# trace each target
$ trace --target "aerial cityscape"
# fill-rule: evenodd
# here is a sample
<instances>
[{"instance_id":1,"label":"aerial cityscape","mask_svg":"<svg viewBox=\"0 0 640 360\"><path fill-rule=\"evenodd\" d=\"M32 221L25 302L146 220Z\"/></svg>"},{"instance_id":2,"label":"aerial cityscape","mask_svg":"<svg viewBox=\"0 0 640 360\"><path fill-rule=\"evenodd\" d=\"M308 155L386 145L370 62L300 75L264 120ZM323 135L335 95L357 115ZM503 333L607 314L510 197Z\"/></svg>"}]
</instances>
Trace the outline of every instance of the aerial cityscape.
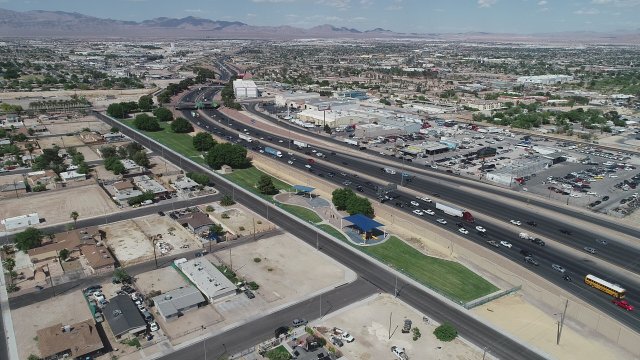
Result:
<instances>
[{"instance_id":1,"label":"aerial cityscape","mask_svg":"<svg viewBox=\"0 0 640 360\"><path fill-rule=\"evenodd\" d=\"M467 0L239 0L234 2L121 0L110 2L0 0L0 257L3 273L0 283L0 359L204 360L567 359L640 359L640 109L640 0Z\"/></svg>"}]
</instances>

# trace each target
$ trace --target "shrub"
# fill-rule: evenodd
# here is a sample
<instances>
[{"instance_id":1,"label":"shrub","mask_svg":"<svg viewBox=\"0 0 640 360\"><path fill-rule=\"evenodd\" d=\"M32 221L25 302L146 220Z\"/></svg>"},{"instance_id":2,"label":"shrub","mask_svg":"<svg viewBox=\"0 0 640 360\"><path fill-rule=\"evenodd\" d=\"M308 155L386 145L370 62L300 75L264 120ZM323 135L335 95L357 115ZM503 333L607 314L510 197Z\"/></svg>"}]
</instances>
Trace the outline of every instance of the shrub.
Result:
<instances>
[{"instance_id":1,"label":"shrub","mask_svg":"<svg viewBox=\"0 0 640 360\"><path fill-rule=\"evenodd\" d=\"M433 333L440 341L447 342L454 340L457 336L458 335L457 331L451 324L445 323L436 328Z\"/></svg>"},{"instance_id":2,"label":"shrub","mask_svg":"<svg viewBox=\"0 0 640 360\"><path fill-rule=\"evenodd\" d=\"M230 218L228 214L224 213L226 214L222 214L221 217L221 218L225 219L229 219Z\"/></svg>"},{"instance_id":3,"label":"shrub","mask_svg":"<svg viewBox=\"0 0 640 360\"><path fill-rule=\"evenodd\" d=\"M249 288L249 289L253 290L257 290L259 289L259 285L254 281L250 281L252 282L248 282L247 285Z\"/></svg>"},{"instance_id":4,"label":"shrub","mask_svg":"<svg viewBox=\"0 0 640 360\"><path fill-rule=\"evenodd\" d=\"M259 263L263 260L260 259L262 258L256 257L252 260L254 260L254 262Z\"/></svg>"},{"instance_id":5,"label":"shrub","mask_svg":"<svg viewBox=\"0 0 640 360\"><path fill-rule=\"evenodd\" d=\"M209 205L205 208L206 212L214 212L214 210L213 206Z\"/></svg>"},{"instance_id":6,"label":"shrub","mask_svg":"<svg viewBox=\"0 0 640 360\"><path fill-rule=\"evenodd\" d=\"M235 202L231 196L227 195L226 195L221 199L220 204L223 206L230 206L235 204Z\"/></svg>"},{"instance_id":7,"label":"shrub","mask_svg":"<svg viewBox=\"0 0 640 360\"><path fill-rule=\"evenodd\" d=\"M415 327L412 330L413 336L413 340L416 341L421 337L421 334L419 328Z\"/></svg>"}]
</instances>

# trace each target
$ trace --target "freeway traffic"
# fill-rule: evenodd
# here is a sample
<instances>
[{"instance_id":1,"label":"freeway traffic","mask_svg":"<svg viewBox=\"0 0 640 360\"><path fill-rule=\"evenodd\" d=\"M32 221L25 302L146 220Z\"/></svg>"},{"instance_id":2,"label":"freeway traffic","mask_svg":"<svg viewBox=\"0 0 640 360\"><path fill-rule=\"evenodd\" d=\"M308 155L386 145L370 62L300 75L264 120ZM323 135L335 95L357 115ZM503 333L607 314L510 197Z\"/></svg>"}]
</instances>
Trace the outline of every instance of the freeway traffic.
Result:
<instances>
[{"instance_id":1,"label":"freeway traffic","mask_svg":"<svg viewBox=\"0 0 640 360\"><path fill-rule=\"evenodd\" d=\"M612 305L607 296L585 285L582 280L586 274L592 273L602 278L616 282L627 288L638 288L640 284L634 279L612 279L609 271L589 261L589 254L580 257L568 256L558 252L554 243L541 247L518 237L520 232L533 230L546 235L550 231L540 232L547 222L557 223L550 219L539 220L543 217L539 215L533 217L539 225L534 229L530 228L525 230L507 223L510 218L504 214L511 214L508 208L503 210L494 205L486 205L487 199L477 198L482 210L505 220L505 227L497 229L479 222L477 223L488 229L486 238L474 231L470 232L466 237L496 251L515 262L544 277L634 329L640 329L640 315L634 312L626 312ZM305 149L311 154L297 155L283 148L283 158L274 157L275 160L282 162L284 166L292 166L307 172L312 176L322 176L325 180L333 182L340 186L361 186L362 194L373 198L377 197L376 186L382 186L387 184L363 181L352 169L348 174L331 164L342 165L357 170L359 166L353 166L355 159L318 147ZM246 128L254 139L251 143L241 142L251 150L259 151L264 142L269 142L275 146L287 145L289 140L275 135L262 133L245 124L238 123L213 109L207 113L215 116L218 122L212 121L203 117L193 119L189 113L183 112L183 116L211 132L232 141L240 141L236 132L229 131L228 126L242 132ZM458 220L438 212L432 205L421 202L419 208L433 210L438 214L438 218L445 218L449 224L443 226L453 232L459 234L456 225ZM391 201L393 206L396 203L408 204L416 199L400 191L395 191L399 197ZM514 244L513 248L495 248L486 242L489 238L498 241L506 240ZM533 257L539 262L540 266L531 266L524 262L523 250L533 253ZM560 273L552 269L552 264L558 264L567 269L566 273L573 281L566 281ZM640 297L632 291L626 297L633 303L640 303ZM378 176L384 177L379 166L365 164L362 168L367 169L373 166ZM323 151L329 162L321 162L315 154L319 151ZM441 198L449 200L449 189L442 186ZM399 209L411 213L416 207L409 206ZM311 169L307 168L309 158L315 158ZM593 241L590 245L597 247L605 247ZM460 196L466 194L457 188L456 193ZM610 242L607 246L615 249L616 245ZM532 217L520 218L524 223ZM420 181L415 178L412 183ZM351 183L345 185L346 180Z\"/></svg>"},{"instance_id":2,"label":"freeway traffic","mask_svg":"<svg viewBox=\"0 0 640 360\"><path fill-rule=\"evenodd\" d=\"M428 314L438 322L449 322L458 328L461 335L470 341L482 347L488 347L489 352L501 358L538 359L544 358L534 351L466 314L459 307L442 301L424 290L407 285L398 296L410 305L423 313ZM308 229L306 224L286 213L243 191L235 191L235 200L247 206L260 215L272 221L286 231L314 246L319 242L321 251L348 267L383 291L391 293L395 290L396 275L385 268L381 268L377 263L370 259L362 256L354 256L352 250L345 250L344 246L320 232L314 233ZM169 161L176 163L182 162L184 171L201 171L200 167L188 161L180 161L181 157L168 150L163 151L158 144L138 135L132 129L123 126L121 130L126 135L136 139L142 145L164 156ZM224 193L232 193L232 187L224 182L219 181L218 177L213 177L217 188ZM195 349L188 353L180 353L180 359L200 359L202 354ZM116 121L97 112L97 116L111 126L121 125ZM275 328L278 324L271 323L271 329ZM237 337L233 340L240 341Z\"/></svg>"}]
</instances>

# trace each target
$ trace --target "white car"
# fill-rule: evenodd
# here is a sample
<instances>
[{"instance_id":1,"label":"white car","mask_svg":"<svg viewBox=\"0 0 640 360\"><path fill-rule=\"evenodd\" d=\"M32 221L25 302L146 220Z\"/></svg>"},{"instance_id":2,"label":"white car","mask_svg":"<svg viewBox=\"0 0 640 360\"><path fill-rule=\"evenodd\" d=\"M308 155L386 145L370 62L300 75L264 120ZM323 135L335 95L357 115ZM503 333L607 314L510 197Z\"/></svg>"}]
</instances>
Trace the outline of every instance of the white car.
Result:
<instances>
[{"instance_id":1,"label":"white car","mask_svg":"<svg viewBox=\"0 0 640 360\"><path fill-rule=\"evenodd\" d=\"M439 219L436 220L436 221L441 224L443 225L447 224L447 221L441 218Z\"/></svg>"},{"instance_id":2,"label":"white car","mask_svg":"<svg viewBox=\"0 0 640 360\"><path fill-rule=\"evenodd\" d=\"M412 206L419 206L419 203L415 201L412 201L410 202Z\"/></svg>"},{"instance_id":3,"label":"white car","mask_svg":"<svg viewBox=\"0 0 640 360\"><path fill-rule=\"evenodd\" d=\"M290 160L286 162L289 164L292 165L293 163L294 162Z\"/></svg>"},{"instance_id":4,"label":"white car","mask_svg":"<svg viewBox=\"0 0 640 360\"><path fill-rule=\"evenodd\" d=\"M509 242L504 240L499 243L503 246L508 248L512 248L512 244Z\"/></svg>"},{"instance_id":5,"label":"white car","mask_svg":"<svg viewBox=\"0 0 640 360\"><path fill-rule=\"evenodd\" d=\"M461 233L467 235L465 234L469 234L469 231L464 228L460 228L457 230Z\"/></svg>"},{"instance_id":6,"label":"white car","mask_svg":"<svg viewBox=\"0 0 640 360\"><path fill-rule=\"evenodd\" d=\"M425 212L425 213L431 216L434 216L435 214L435 212L433 210L427 209L423 211Z\"/></svg>"},{"instance_id":7,"label":"white car","mask_svg":"<svg viewBox=\"0 0 640 360\"><path fill-rule=\"evenodd\" d=\"M486 232L486 229L481 226L476 226L475 229L480 232L484 232L482 233Z\"/></svg>"},{"instance_id":8,"label":"white car","mask_svg":"<svg viewBox=\"0 0 640 360\"><path fill-rule=\"evenodd\" d=\"M340 334L341 339L345 341L350 343L354 341L355 340L354 337L347 332L342 332L344 333Z\"/></svg>"},{"instance_id":9,"label":"white car","mask_svg":"<svg viewBox=\"0 0 640 360\"><path fill-rule=\"evenodd\" d=\"M413 209L413 213L420 216L424 216L424 215L423 211L419 209L415 209L414 211Z\"/></svg>"},{"instance_id":10,"label":"white car","mask_svg":"<svg viewBox=\"0 0 640 360\"><path fill-rule=\"evenodd\" d=\"M428 203L431 203L432 201L431 199L425 196L423 197L422 197L419 199Z\"/></svg>"},{"instance_id":11,"label":"white car","mask_svg":"<svg viewBox=\"0 0 640 360\"><path fill-rule=\"evenodd\" d=\"M150 329L153 333L154 332L159 330L159 328L158 324L154 321L149 324L150 325Z\"/></svg>"},{"instance_id":12,"label":"white car","mask_svg":"<svg viewBox=\"0 0 640 360\"><path fill-rule=\"evenodd\" d=\"M517 226L521 226L522 223L519 221L515 220L511 219L513 220L510 220L510 223Z\"/></svg>"},{"instance_id":13,"label":"white car","mask_svg":"<svg viewBox=\"0 0 640 360\"><path fill-rule=\"evenodd\" d=\"M304 166L309 169L311 168L311 165L307 164Z\"/></svg>"}]
</instances>

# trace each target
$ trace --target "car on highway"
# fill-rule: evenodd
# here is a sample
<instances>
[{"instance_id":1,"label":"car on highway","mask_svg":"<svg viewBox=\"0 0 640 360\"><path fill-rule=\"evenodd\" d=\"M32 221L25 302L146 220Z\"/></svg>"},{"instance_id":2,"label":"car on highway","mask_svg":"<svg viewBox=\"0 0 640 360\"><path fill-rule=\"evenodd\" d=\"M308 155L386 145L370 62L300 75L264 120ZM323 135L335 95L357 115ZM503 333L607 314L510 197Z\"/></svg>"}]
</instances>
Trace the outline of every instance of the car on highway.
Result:
<instances>
[{"instance_id":1,"label":"car on highway","mask_svg":"<svg viewBox=\"0 0 640 360\"><path fill-rule=\"evenodd\" d=\"M560 229L559 231L564 234L567 235L572 235L572 231L565 229Z\"/></svg>"},{"instance_id":2,"label":"car on highway","mask_svg":"<svg viewBox=\"0 0 640 360\"><path fill-rule=\"evenodd\" d=\"M488 244L494 247L499 248L500 244L494 240L491 240L487 241L487 243Z\"/></svg>"},{"instance_id":3,"label":"car on highway","mask_svg":"<svg viewBox=\"0 0 640 360\"><path fill-rule=\"evenodd\" d=\"M427 209L423 211L425 212L425 213L431 216L434 216L435 214L435 212L433 210Z\"/></svg>"},{"instance_id":4,"label":"car on highway","mask_svg":"<svg viewBox=\"0 0 640 360\"><path fill-rule=\"evenodd\" d=\"M467 234L469 234L469 231L467 230L463 227L462 227L458 229L459 232L466 235Z\"/></svg>"},{"instance_id":5,"label":"car on highway","mask_svg":"<svg viewBox=\"0 0 640 360\"><path fill-rule=\"evenodd\" d=\"M634 307L625 300L615 299L614 300L613 298L612 303L619 307L624 309L628 311L633 311L634 309Z\"/></svg>"},{"instance_id":6,"label":"car on highway","mask_svg":"<svg viewBox=\"0 0 640 360\"><path fill-rule=\"evenodd\" d=\"M529 225L534 227L538 225L537 224L535 221L527 221L526 223Z\"/></svg>"},{"instance_id":7,"label":"car on highway","mask_svg":"<svg viewBox=\"0 0 640 360\"><path fill-rule=\"evenodd\" d=\"M524 258L524 261L535 266L539 266L539 262L532 257L530 256L528 256Z\"/></svg>"},{"instance_id":8,"label":"car on highway","mask_svg":"<svg viewBox=\"0 0 640 360\"><path fill-rule=\"evenodd\" d=\"M484 227L480 226L476 226L475 229L479 232L486 232L486 229Z\"/></svg>"},{"instance_id":9,"label":"car on highway","mask_svg":"<svg viewBox=\"0 0 640 360\"><path fill-rule=\"evenodd\" d=\"M511 224L518 226L521 226L522 225L521 221L514 220L513 219L509 221Z\"/></svg>"},{"instance_id":10,"label":"car on highway","mask_svg":"<svg viewBox=\"0 0 640 360\"><path fill-rule=\"evenodd\" d=\"M286 162L289 164L292 165L293 163L294 162L290 160Z\"/></svg>"},{"instance_id":11,"label":"car on highway","mask_svg":"<svg viewBox=\"0 0 640 360\"><path fill-rule=\"evenodd\" d=\"M565 268L557 264L552 264L552 269L559 272L564 274L566 270L565 269Z\"/></svg>"},{"instance_id":12,"label":"car on highway","mask_svg":"<svg viewBox=\"0 0 640 360\"><path fill-rule=\"evenodd\" d=\"M310 169L311 169L311 165L307 164L306 163L305 168Z\"/></svg>"},{"instance_id":13,"label":"car on highway","mask_svg":"<svg viewBox=\"0 0 640 360\"><path fill-rule=\"evenodd\" d=\"M523 249L520 252L520 254L526 257L528 257L532 256L532 254L529 250Z\"/></svg>"},{"instance_id":14,"label":"car on highway","mask_svg":"<svg viewBox=\"0 0 640 360\"><path fill-rule=\"evenodd\" d=\"M595 241L600 244L602 245L606 245L608 244L607 240L601 239L596 239Z\"/></svg>"},{"instance_id":15,"label":"car on highway","mask_svg":"<svg viewBox=\"0 0 640 360\"><path fill-rule=\"evenodd\" d=\"M484 232L477 232L477 235L481 237L486 238L488 235Z\"/></svg>"},{"instance_id":16,"label":"car on highway","mask_svg":"<svg viewBox=\"0 0 640 360\"><path fill-rule=\"evenodd\" d=\"M423 211L419 209L414 209L416 210L411 211L415 214L420 216L424 216L424 212Z\"/></svg>"},{"instance_id":17,"label":"car on highway","mask_svg":"<svg viewBox=\"0 0 640 360\"><path fill-rule=\"evenodd\" d=\"M431 203L432 201L431 199L425 196L421 197L419 199L428 203Z\"/></svg>"},{"instance_id":18,"label":"car on highway","mask_svg":"<svg viewBox=\"0 0 640 360\"><path fill-rule=\"evenodd\" d=\"M352 182L348 180L347 180L343 182L343 185L348 186L352 184Z\"/></svg>"},{"instance_id":19,"label":"car on highway","mask_svg":"<svg viewBox=\"0 0 640 360\"><path fill-rule=\"evenodd\" d=\"M410 202L412 206L419 206L420 204L416 201L412 201Z\"/></svg>"},{"instance_id":20,"label":"car on highway","mask_svg":"<svg viewBox=\"0 0 640 360\"><path fill-rule=\"evenodd\" d=\"M443 225L446 225L447 223L447 221L441 218L437 219L436 221L439 223Z\"/></svg>"},{"instance_id":21,"label":"car on highway","mask_svg":"<svg viewBox=\"0 0 640 360\"><path fill-rule=\"evenodd\" d=\"M597 252L595 248L591 247L584 247L584 250L587 252L592 254L596 254L596 252Z\"/></svg>"},{"instance_id":22,"label":"car on highway","mask_svg":"<svg viewBox=\"0 0 640 360\"><path fill-rule=\"evenodd\" d=\"M512 244L509 242L505 240L501 240L503 241L500 241L500 245L504 246L508 248L512 248Z\"/></svg>"},{"instance_id":23,"label":"car on highway","mask_svg":"<svg viewBox=\"0 0 640 360\"><path fill-rule=\"evenodd\" d=\"M531 239L531 242L537 245L541 246L545 246L545 242L539 238L535 238Z\"/></svg>"},{"instance_id":24,"label":"car on highway","mask_svg":"<svg viewBox=\"0 0 640 360\"><path fill-rule=\"evenodd\" d=\"M572 281L572 278L568 275L563 275L563 280L570 282Z\"/></svg>"}]
</instances>

